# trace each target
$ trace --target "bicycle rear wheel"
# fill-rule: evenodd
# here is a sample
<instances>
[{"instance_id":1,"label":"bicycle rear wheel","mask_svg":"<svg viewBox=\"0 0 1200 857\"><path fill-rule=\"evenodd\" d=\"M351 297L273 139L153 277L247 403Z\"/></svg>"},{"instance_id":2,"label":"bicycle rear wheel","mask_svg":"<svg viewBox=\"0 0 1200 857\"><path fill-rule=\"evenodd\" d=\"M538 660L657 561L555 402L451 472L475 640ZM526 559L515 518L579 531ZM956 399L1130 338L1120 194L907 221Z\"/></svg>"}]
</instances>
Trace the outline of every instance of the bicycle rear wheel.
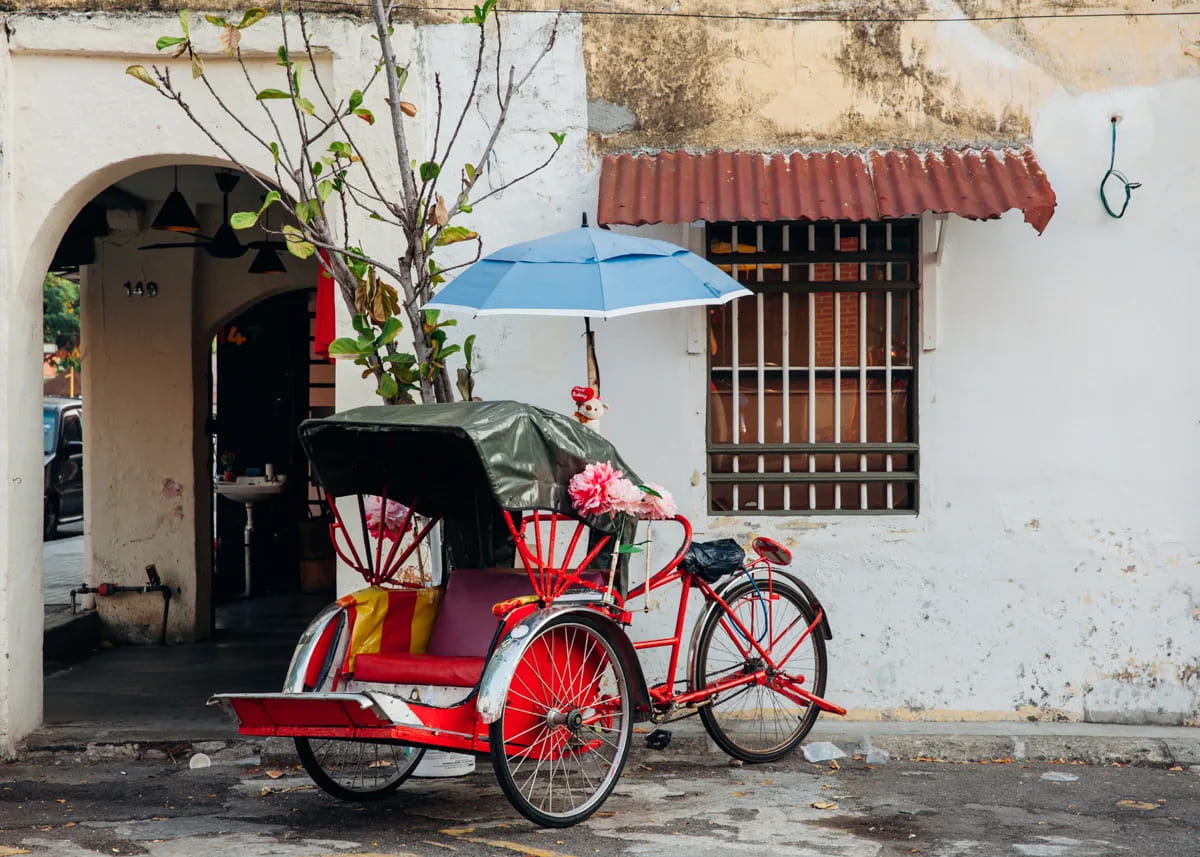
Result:
<instances>
[{"instance_id":1,"label":"bicycle rear wheel","mask_svg":"<svg viewBox=\"0 0 1200 857\"><path fill-rule=\"evenodd\" d=\"M766 581L743 581L723 594L731 612L770 656L780 673L795 680L802 677L806 691L822 697L826 681L826 655L823 636L819 627L806 634L817 617L805 596L784 579L776 577L768 591ZM773 762L793 750L810 731L821 710L815 706L799 704L768 685L751 683L718 693L700 708L700 717L709 735L725 752L748 763ZM704 616L693 668L693 688L700 689L721 681L767 669L765 662L719 604L712 604Z\"/></svg>"}]
</instances>

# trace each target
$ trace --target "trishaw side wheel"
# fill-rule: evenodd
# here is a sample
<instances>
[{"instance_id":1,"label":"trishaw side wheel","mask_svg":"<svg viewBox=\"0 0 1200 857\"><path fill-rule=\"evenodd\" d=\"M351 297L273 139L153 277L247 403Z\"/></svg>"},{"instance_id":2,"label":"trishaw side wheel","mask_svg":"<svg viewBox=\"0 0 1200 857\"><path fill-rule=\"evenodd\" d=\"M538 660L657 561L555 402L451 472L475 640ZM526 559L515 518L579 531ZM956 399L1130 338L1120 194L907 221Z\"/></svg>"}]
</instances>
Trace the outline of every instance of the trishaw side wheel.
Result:
<instances>
[{"instance_id":1,"label":"trishaw side wheel","mask_svg":"<svg viewBox=\"0 0 1200 857\"><path fill-rule=\"evenodd\" d=\"M632 708L627 671L610 640L602 619L575 613L555 617L536 633L516 665L501 717L490 725L491 756L499 784L514 807L529 820L544 827L567 827L585 819L601 806L621 776L632 738Z\"/></svg>"},{"instance_id":2,"label":"trishaw side wheel","mask_svg":"<svg viewBox=\"0 0 1200 857\"><path fill-rule=\"evenodd\" d=\"M776 577L768 591L767 582L747 580L730 588L723 596L732 613L770 656L781 675L804 679L800 686L817 697L824 694L826 679L826 652L821 627L809 629L817 618L806 597L787 581ZM716 744L728 754L750 764L779 760L798 746L813 726L821 710L812 704L802 705L767 684L747 683L718 693L699 709L703 725ZM764 670L763 658L719 605L713 604L704 617L694 660L693 687L697 689Z\"/></svg>"},{"instance_id":3,"label":"trishaw side wheel","mask_svg":"<svg viewBox=\"0 0 1200 857\"><path fill-rule=\"evenodd\" d=\"M396 744L338 739L296 737L295 742L298 756L305 770L313 781L324 791L333 796L345 801L371 801L383 799L395 792L403 782L409 778L424 754L424 749Z\"/></svg>"}]
</instances>

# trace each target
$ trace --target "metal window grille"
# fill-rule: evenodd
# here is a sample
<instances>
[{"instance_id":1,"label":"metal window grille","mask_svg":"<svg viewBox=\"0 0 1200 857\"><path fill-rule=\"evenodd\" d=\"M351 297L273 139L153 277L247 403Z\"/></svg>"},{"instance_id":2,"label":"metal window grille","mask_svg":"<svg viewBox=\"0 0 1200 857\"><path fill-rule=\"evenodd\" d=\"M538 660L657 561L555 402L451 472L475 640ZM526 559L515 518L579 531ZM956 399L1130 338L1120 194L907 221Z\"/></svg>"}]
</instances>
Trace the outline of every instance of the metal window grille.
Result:
<instances>
[{"instance_id":1,"label":"metal window grille","mask_svg":"<svg viewBox=\"0 0 1200 857\"><path fill-rule=\"evenodd\" d=\"M711 513L796 514L914 514L918 507L918 455L916 407L918 220L861 222L709 223L705 234L708 258L756 294L709 310L708 496Z\"/></svg>"}]
</instances>

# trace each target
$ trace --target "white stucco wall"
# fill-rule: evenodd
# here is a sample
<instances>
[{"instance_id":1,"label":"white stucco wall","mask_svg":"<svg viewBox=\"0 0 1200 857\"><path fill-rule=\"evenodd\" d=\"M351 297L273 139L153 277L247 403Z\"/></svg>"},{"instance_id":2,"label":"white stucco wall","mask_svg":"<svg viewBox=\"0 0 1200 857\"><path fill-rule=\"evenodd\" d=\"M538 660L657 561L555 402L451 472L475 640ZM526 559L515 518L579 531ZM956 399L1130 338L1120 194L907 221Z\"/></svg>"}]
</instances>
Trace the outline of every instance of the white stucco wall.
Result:
<instances>
[{"instance_id":1,"label":"white stucco wall","mask_svg":"<svg viewBox=\"0 0 1200 857\"><path fill-rule=\"evenodd\" d=\"M1200 82L1182 80L1153 87L1071 94L1061 89L1035 117L1033 144L1058 194L1058 212L1041 238L1014 211L997 222L976 223L950 217L940 271L939 345L920 362L921 514L913 517L709 517L704 494L705 355L686 353L690 327L704 328L699 311L650 313L596 324L605 398L612 408L603 429L642 476L668 484L703 538L769 534L793 546L796 570L829 606L834 633L828 692L861 719L1076 719L1178 722L1195 719L1200 699L1199 530L1191 506L1200 459L1196 438L1200 381L1188 368L1189 327L1200 308L1200 295L1190 286L1186 230L1200 172L1184 148L1200 128L1184 104L1196 103ZM477 208L475 221L490 249L578 225L580 211L594 212L598 165L584 150L586 82L568 59L576 32L569 24L550 63L512 121L525 130L520 158L536 164L544 130L568 130L568 144L548 171ZM569 387L584 381L582 325L574 320L462 320L461 332L479 332L479 394L488 399L515 398L569 412ZM1108 115L1123 108L1118 165L1145 184L1120 222L1104 215L1095 191L1108 161ZM672 594L662 594L667 611L636 619L636 637L666 633ZM370 391L346 373L338 403L367 402ZM680 224L639 230L681 244L692 238ZM435 33L444 52L453 31ZM447 74L447 92L462 82Z\"/></svg>"},{"instance_id":2,"label":"white stucco wall","mask_svg":"<svg viewBox=\"0 0 1200 857\"><path fill-rule=\"evenodd\" d=\"M1033 144L1059 196L1059 211L1040 239L1013 214L991 224L949 219L942 265L938 348L922 355L920 370L921 515L909 518L711 518L704 514L704 355L687 353L701 314L679 310L597 324L605 396L612 408L603 429L641 474L671 487L703 537L768 533L793 544L797 571L815 587L833 617L829 694L859 717L1189 719L1197 714L1200 600L1195 587L1200 537L1189 507L1197 470L1197 380L1189 367L1188 325L1200 302L1188 279L1190 206L1200 174L1184 148L1196 135L1197 81L1176 69L1173 82L1122 90L1045 83L1033 117ZM0 51L4 294L2 395L9 404L0 425L5 470L0 495L0 756L40 718L40 560L37 505L38 289L53 247L76 210L99 190L133 171L181 161L219 163L218 154L163 100L122 73L128 63L152 61L154 38L174 30L173 19L98 15L9 18L10 37ZM595 210L597 162L587 149L587 95L580 20L566 16L554 50L514 109L487 181L501 181L539 163L552 145L548 131L567 131L567 144L547 170L484 204L464 224L479 228L489 249L578 225L580 212ZM573 320L464 320L460 333L479 332L479 394L570 410L569 389L584 379L582 326ZM399 55L417 60L408 89L421 106L414 158L430 145L434 70L439 70L448 107L466 95L464 64L473 47L469 27L398 28ZM325 20L320 35L332 80L340 87L359 83L370 69L370 29L347 20ZM1143 183L1125 220L1112 222L1100 209L1095 190L1107 161L1108 115L1114 106L1124 110L1118 165ZM540 16L510 16L505 42L520 68L550 22ZM371 389L345 364L338 366L339 408L372 401ZM254 28L243 45L269 66L278 36L270 28ZM469 112L461 161L487 130L484 114ZM978 61L998 68L1024 61L996 41ZM395 244L395 233L368 221L357 231L367 245ZM384 122L365 136L378 164L388 159ZM192 305L192 318L208 329L224 312ZM664 617L638 617L637 635L662 633ZM669 224L646 232L683 242L684 227ZM196 93L196 107L220 129L226 122ZM233 71L213 60L217 79Z\"/></svg>"}]
</instances>

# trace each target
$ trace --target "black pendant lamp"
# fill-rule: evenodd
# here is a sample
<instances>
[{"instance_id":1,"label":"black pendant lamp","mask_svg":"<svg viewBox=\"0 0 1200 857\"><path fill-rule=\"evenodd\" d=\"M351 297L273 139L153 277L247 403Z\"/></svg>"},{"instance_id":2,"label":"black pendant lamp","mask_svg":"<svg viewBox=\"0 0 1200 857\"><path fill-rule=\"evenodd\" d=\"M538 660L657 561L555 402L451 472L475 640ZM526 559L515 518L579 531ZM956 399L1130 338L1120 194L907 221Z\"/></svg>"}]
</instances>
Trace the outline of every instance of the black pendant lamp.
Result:
<instances>
[{"instance_id":1,"label":"black pendant lamp","mask_svg":"<svg viewBox=\"0 0 1200 857\"><path fill-rule=\"evenodd\" d=\"M264 230L268 234L268 239L262 242L256 242L259 248L248 270L251 274L285 274L287 270L269 238L270 232L270 216L268 210L264 219Z\"/></svg>"},{"instance_id":2,"label":"black pendant lamp","mask_svg":"<svg viewBox=\"0 0 1200 857\"><path fill-rule=\"evenodd\" d=\"M268 246L263 246L257 252L248 270L251 274L282 274L288 272L276 251Z\"/></svg>"},{"instance_id":3,"label":"black pendant lamp","mask_svg":"<svg viewBox=\"0 0 1200 857\"><path fill-rule=\"evenodd\" d=\"M167 197L151 225L151 229L181 233L196 233L200 231L200 225L183 195L178 189L178 166L174 166L174 189Z\"/></svg>"}]
</instances>

